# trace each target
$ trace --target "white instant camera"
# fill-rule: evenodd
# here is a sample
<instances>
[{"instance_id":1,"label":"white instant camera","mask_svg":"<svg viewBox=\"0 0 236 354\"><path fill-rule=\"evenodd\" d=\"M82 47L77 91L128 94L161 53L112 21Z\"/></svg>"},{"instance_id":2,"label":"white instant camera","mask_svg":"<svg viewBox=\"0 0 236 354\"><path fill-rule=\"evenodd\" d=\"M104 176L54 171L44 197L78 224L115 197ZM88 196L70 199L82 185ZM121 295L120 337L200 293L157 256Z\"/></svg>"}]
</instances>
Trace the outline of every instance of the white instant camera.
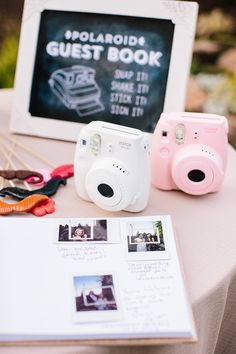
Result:
<instances>
[{"instance_id":1,"label":"white instant camera","mask_svg":"<svg viewBox=\"0 0 236 354\"><path fill-rule=\"evenodd\" d=\"M75 181L77 193L82 199L93 202L101 208L111 211L117 211L124 210L132 212L139 212L145 208L149 199L150 181L149 146L149 135L140 130L100 121L94 121L83 127L80 133L76 148L74 166Z\"/></svg>"}]
</instances>

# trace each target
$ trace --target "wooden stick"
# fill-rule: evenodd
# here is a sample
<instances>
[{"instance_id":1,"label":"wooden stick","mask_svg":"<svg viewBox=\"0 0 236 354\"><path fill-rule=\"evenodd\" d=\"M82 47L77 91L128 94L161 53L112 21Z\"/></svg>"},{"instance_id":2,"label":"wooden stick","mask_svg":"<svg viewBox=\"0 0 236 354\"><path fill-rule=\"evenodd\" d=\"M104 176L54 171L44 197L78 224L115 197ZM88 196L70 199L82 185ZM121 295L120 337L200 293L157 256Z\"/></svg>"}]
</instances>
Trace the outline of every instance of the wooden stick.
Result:
<instances>
[{"instance_id":1,"label":"wooden stick","mask_svg":"<svg viewBox=\"0 0 236 354\"><path fill-rule=\"evenodd\" d=\"M1 179L1 183L0 187L1 189L5 187L5 179L2 177L0 177ZM15 185L13 181L9 180L8 179L8 183L9 183L11 187L15 187ZM0 164L0 168L3 169L5 169L1 166Z\"/></svg>"},{"instance_id":2,"label":"wooden stick","mask_svg":"<svg viewBox=\"0 0 236 354\"><path fill-rule=\"evenodd\" d=\"M6 164L4 168L4 169L8 169L10 165L10 160L12 155L11 152L9 152L7 162L6 160ZM11 187L15 187L15 185L13 181L8 180L9 183ZM3 187L4 185L4 181L5 181L3 177ZM14 143L13 146L13 150L15 146L15 145Z\"/></svg>"},{"instance_id":3,"label":"wooden stick","mask_svg":"<svg viewBox=\"0 0 236 354\"><path fill-rule=\"evenodd\" d=\"M0 145L0 149L6 159L10 165L13 169L17 170L16 166L8 155L2 147ZM26 188L31 191L32 189L28 183L26 182L28 181L24 181L23 183ZM15 184L11 181L9 179L9 184L14 187L15 187ZM14 154L11 150L11 154L10 156L14 155Z\"/></svg>"},{"instance_id":4,"label":"wooden stick","mask_svg":"<svg viewBox=\"0 0 236 354\"><path fill-rule=\"evenodd\" d=\"M25 146L21 143L10 137L2 133L0 133L1 136L10 141L13 142L21 148L37 159L38 159L50 166L52 169L56 168L56 165L51 162L47 159L31 149Z\"/></svg>"},{"instance_id":5,"label":"wooden stick","mask_svg":"<svg viewBox=\"0 0 236 354\"><path fill-rule=\"evenodd\" d=\"M7 145L2 142L1 143L1 144L1 145L13 155L15 156L16 160L18 160L26 169L31 170L35 170L32 167L21 158L18 155L14 150L14 148L11 148L11 149L6 146ZM16 145L15 141L14 143L14 147Z\"/></svg>"},{"instance_id":6,"label":"wooden stick","mask_svg":"<svg viewBox=\"0 0 236 354\"><path fill-rule=\"evenodd\" d=\"M4 184L5 180L3 177L0 177L0 189L4 188ZM1 164L0 167L2 170Z\"/></svg>"},{"instance_id":7,"label":"wooden stick","mask_svg":"<svg viewBox=\"0 0 236 354\"><path fill-rule=\"evenodd\" d=\"M2 170L10 168L9 167L10 162L8 158L6 164L3 168L0 164L0 167ZM1 183L0 188L2 189L4 187L5 183L6 180L2 177L1 178ZM8 180L8 184L9 183L11 187L15 187L15 185L13 181ZM9 153L8 156L11 157L11 153ZM13 144L13 148L11 149L14 149L15 144Z\"/></svg>"},{"instance_id":8,"label":"wooden stick","mask_svg":"<svg viewBox=\"0 0 236 354\"><path fill-rule=\"evenodd\" d=\"M11 158L12 160L12 153L15 147L15 145L13 142L13 147L12 145L11 149L8 150L9 154L8 152L8 158L4 169L9 169L10 163ZM2 142L1 144L3 145Z\"/></svg>"}]
</instances>

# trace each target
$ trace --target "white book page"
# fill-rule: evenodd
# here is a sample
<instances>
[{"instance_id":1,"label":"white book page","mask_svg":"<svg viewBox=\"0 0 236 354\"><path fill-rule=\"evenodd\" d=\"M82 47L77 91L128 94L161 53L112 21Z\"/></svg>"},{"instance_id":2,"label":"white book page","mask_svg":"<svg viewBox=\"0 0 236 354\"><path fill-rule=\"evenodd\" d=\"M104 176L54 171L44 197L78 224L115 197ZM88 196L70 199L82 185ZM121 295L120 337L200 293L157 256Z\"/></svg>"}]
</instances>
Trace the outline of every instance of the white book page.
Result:
<instances>
[{"instance_id":1,"label":"white book page","mask_svg":"<svg viewBox=\"0 0 236 354\"><path fill-rule=\"evenodd\" d=\"M0 225L0 280L1 284L0 301L0 340L56 339L133 338L159 337L190 338L195 334L180 269L170 218L166 216L112 219L105 220L95 219L13 219L2 219ZM71 242L71 227L84 228L87 235L87 240L78 239ZM59 233L60 225L65 226L63 236L60 242ZM142 234L143 241L135 239L142 237L138 234Z\"/></svg>"}]
</instances>

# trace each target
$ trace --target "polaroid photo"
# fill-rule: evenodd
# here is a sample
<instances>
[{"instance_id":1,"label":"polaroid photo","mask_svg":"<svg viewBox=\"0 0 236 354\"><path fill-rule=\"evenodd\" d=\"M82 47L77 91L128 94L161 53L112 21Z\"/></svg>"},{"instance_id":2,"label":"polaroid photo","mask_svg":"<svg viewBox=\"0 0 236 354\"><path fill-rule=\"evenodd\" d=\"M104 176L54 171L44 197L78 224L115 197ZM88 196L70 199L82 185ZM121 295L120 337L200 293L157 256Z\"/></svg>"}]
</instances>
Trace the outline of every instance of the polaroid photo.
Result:
<instances>
[{"instance_id":1,"label":"polaroid photo","mask_svg":"<svg viewBox=\"0 0 236 354\"><path fill-rule=\"evenodd\" d=\"M57 224L55 228L56 232L56 242L68 242L69 240L69 236L70 230L69 223L67 222L64 223L62 222Z\"/></svg>"},{"instance_id":2,"label":"polaroid photo","mask_svg":"<svg viewBox=\"0 0 236 354\"><path fill-rule=\"evenodd\" d=\"M114 274L102 273L104 274L87 274L73 275L73 313L75 322L100 322L117 320L121 318L121 310L120 299L118 293L118 285L117 280Z\"/></svg>"},{"instance_id":3,"label":"polaroid photo","mask_svg":"<svg viewBox=\"0 0 236 354\"><path fill-rule=\"evenodd\" d=\"M94 226L95 222L94 220L86 219L80 219L76 221L71 221L71 222L69 230L69 236L68 241L83 242L88 242L94 240Z\"/></svg>"},{"instance_id":4,"label":"polaroid photo","mask_svg":"<svg viewBox=\"0 0 236 354\"><path fill-rule=\"evenodd\" d=\"M89 219L73 219L65 220L57 225L55 233L56 233L56 243L84 243L88 242L99 243L120 243L120 233L119 220L115 219L105 219L99 218L93 219Z\"/></svg>"},{"instance_id":5,"label":"polaroid photo","mask_svg":"<svg viewBox=\"0 0 236 354\"><path fill-rule=\"evenodd\" d=\"M169 258L168 242L165 221L161 219L153 217L154 218L131 219L127 221L123 221L122 236L124 243L128 259L133 260L142 260L165 259Z\"/></svg>"}]
</instances>

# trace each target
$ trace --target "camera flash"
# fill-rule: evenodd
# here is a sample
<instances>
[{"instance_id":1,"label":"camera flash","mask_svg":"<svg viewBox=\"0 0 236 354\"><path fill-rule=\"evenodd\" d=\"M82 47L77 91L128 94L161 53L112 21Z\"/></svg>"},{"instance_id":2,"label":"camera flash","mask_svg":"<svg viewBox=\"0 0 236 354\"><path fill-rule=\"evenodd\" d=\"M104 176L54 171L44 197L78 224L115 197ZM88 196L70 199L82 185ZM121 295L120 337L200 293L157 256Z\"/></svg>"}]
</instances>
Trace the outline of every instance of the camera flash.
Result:
<instances>
[{"instance_id":1,"label":"camera flash","mask_svg":"<svg viewBox=\"0 0 236 354\"><path fill-rule=\"evenodd\" d=\"M184 142L185 132L185 126L183 124L179 124L176 126L175 135L176 143L178 144L182 144Z\"/></svg>"},{"instance_id":2,"label":"camera flash","mask_svg":"<svg viewBox=\"0 0 236 354\"><path fill-rule=\"evenodd\" d=\"M94 134L91 138L90 143L91 151L94 155L98 155L100 153L101 147L101 136L98 134Z\"/></svg>"}]
</instances>

